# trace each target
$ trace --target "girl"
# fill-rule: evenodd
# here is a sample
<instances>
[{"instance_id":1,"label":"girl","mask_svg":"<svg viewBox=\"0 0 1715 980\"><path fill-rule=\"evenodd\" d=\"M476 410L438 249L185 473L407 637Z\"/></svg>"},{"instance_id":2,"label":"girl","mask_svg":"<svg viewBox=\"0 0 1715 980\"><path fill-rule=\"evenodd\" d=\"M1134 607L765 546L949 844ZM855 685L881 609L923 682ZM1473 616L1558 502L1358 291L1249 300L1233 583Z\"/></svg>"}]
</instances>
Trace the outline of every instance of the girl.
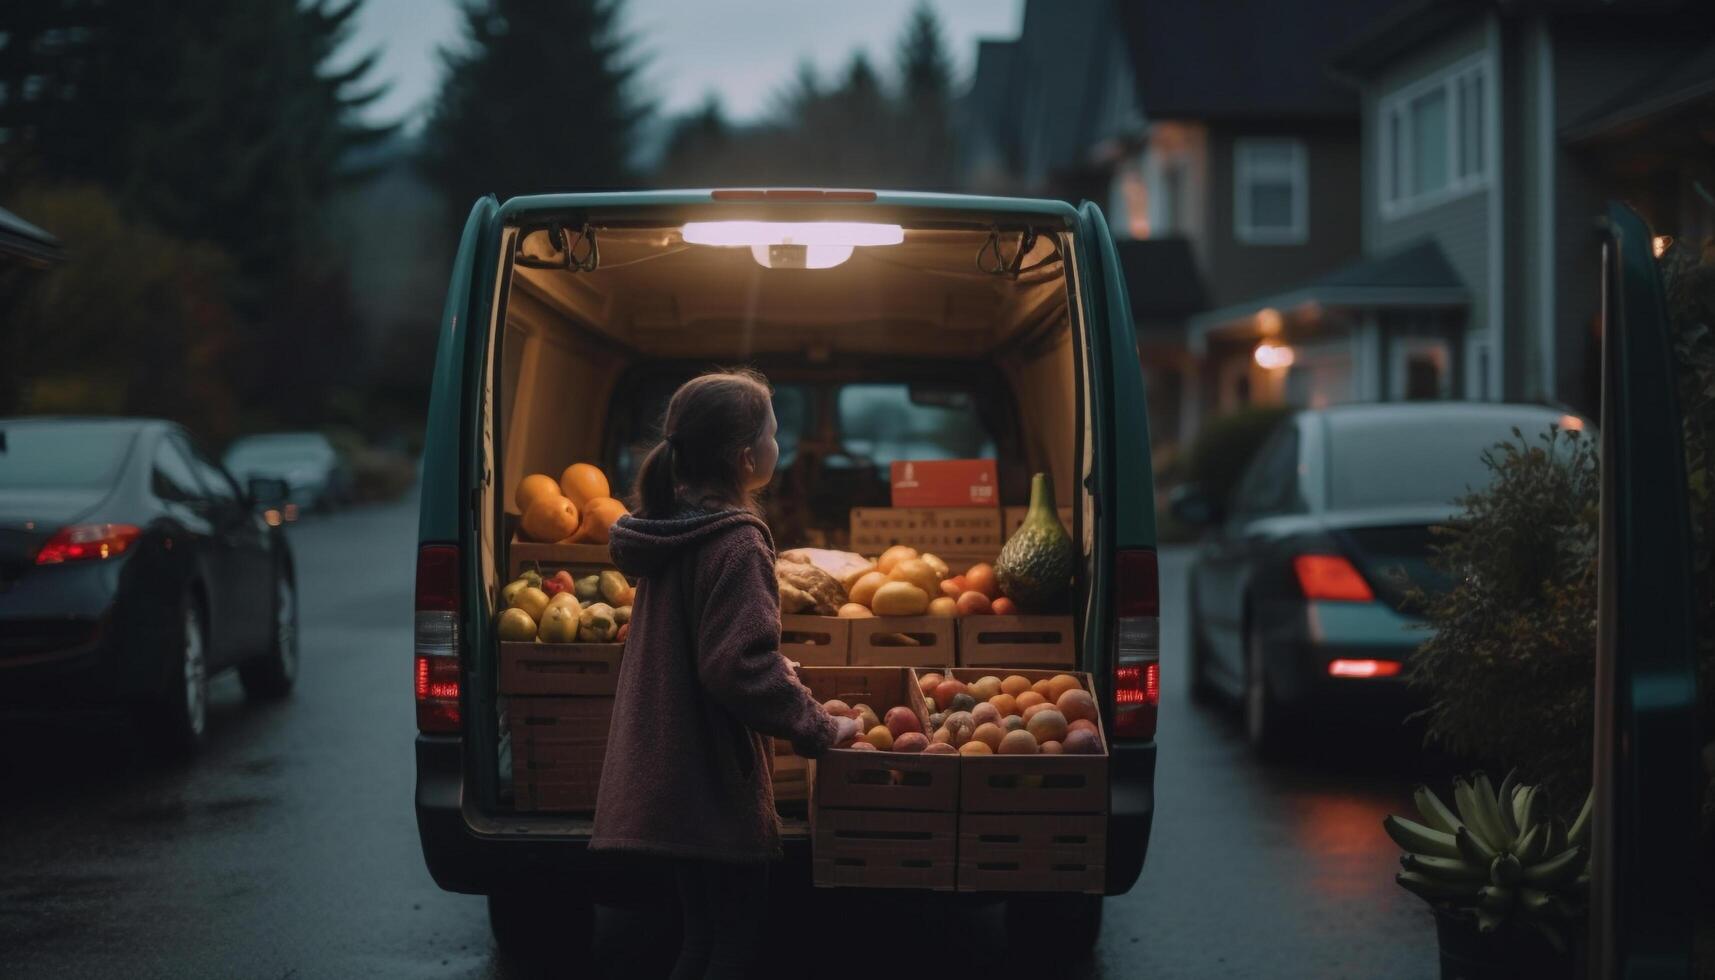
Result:
<instances>
[{"instance_id":1,"label":"girl","mask_svg":"<svg viewBox=\"0 0 1715 980\"><path fill-rule=\"evenodd\" d=\"M629 517L619 520L609 536L613 561L626 574L639 580L619 679L590 848L673 858L684 915L684 938L673 980L749 976L767 898L767 862L780 856L779 828L772 797L768 735L790 740L798 754L811 758L856 736L857 721L828 717L779 652L781 630L772 538L751 497L770 482L778 456L770 388L761 376L749 371L705 374L680 386L668 404L661 442L643 459Z\"/></svg>"}]
</instances>

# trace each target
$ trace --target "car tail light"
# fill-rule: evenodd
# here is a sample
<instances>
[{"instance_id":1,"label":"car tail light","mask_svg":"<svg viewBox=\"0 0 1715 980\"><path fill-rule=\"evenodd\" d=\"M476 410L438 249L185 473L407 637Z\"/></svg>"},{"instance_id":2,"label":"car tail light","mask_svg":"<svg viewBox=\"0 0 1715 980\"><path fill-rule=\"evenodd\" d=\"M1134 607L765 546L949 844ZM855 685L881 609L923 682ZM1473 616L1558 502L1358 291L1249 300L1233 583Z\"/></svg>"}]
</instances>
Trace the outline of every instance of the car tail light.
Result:
<instances>
[{"instance_id":1,"label":"car tail light","mask_svg":"<svg viewBox=\"0 0 1715 980\"><path fill-rule=\"evenodd\" d=\"M1328 663L1328 674L1337 677L1362 678L1389 677L1399 674L1403 666L1399 661L1368 659L1335 659Z\"/></svg>"},{"instance_id":2,"label":"car tail light","mask_svg":"<svg viewBox=\"0 0 1715 980\"><path fill-rule=\"evenodd\" d=\"M1115 709L1113 733L1116 738L1139 739L1153 738L1156 730L1159 702L1159 588L1157 558L1153 549L1120 550L1117 557L1116 596L1116 652L1114 672Z\"/></svg>"},{"instance_id":3,"label":"car tail light","mask_svg":"<svg viewBox=\"0 0 1715 980\"><path fill-rule=\"evenodd\" d=\"M133 525L105 523L68 526L55 533L41 548L34 559L38 566L85 560L102 560L124 554L142 534L141 529Z\"/></svg>"},{"instance_id":4,"label":"car tail light","mask_svg":"<svg viewBox=\"0 0 1715 980\"><path fill-rule=\"evenodd\" d=\"M1337 555L1299 555L1292 560L1295 575L1306 598L1316 600L1366 602L1373 601L1373 592L1360 573L1347 558Z\"/></svg>"},{"instance_id":5,"label":"car tail light","mask_svg":"<svg viewBox=\"0 0 1715 980\"><path fill-rule=\"evenodd\" d=\"M448 545L425 545L420 548L416 575L414 643L415 647L414 688L418 730L424 733L446 734L460 732L461 717L460 704L461 682L458 575L459 569L459 548Z\"/></svg>"}]
</instances>

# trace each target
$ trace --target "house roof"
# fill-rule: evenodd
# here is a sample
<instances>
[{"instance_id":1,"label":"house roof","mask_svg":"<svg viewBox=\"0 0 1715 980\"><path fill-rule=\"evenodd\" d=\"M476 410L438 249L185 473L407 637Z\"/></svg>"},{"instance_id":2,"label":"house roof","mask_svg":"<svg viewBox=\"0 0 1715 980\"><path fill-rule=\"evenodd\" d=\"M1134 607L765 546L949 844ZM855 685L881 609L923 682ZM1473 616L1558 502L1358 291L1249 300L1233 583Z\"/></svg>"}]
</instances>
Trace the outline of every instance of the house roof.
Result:
<instances>
[{"instance_id":1,"label":"house roof","mask_svg":"<svg viewBox=\"0 0 1715 980\"><path fill-rule=\"evenodd\" d=\"M60 243L54 236L5 209L0 207L0 257L39 267L44 267L64 259L64 252Z\"/></svg>"},{"instance_id":2,"label":"house roof","mask_svg":"<svg viewBox=\"0 0 1715 980\"><path fill-rule=\"evenodd\" d=\"M1157 238L1119 241L1115 243L1125 280L1133 319L1140 324L1171 323L1176 330L1184 318L1207 307L1208 297L1189 239L1181 237Z\"/></svg>"},{"instance_id":3,"label":"house roof","mask_svg":"<svg viewBox=\"0 0 1715 980\"><path fill-rule=\"evenodd\" d=\"M1118 5L1143 111L1153 118L1320 117L1356 117L1359 112L1358 93L1334 79L1325 68L1329 55L1398 0L1319 0L1312 14L1303 4L1276 0L1136 0Z\"/></svg>"},{"instance_id":4,"label":"house roof","mask_svg":"<svg viewBox=\"0 0 1715 980\"><path fill-rule=\"evenodd\" d=\"M1237 327L1265 308L1288 311L1306 307L1362 309L1393 308L1458 308L1469 304L1469 291L1437 242L1428 238L1387 253L1356 260L1302 286L1288 291L1257 298L1193 317L1188 325L1192 349L1200 350L1208 334Z\"/></svg>"}]
</instances>

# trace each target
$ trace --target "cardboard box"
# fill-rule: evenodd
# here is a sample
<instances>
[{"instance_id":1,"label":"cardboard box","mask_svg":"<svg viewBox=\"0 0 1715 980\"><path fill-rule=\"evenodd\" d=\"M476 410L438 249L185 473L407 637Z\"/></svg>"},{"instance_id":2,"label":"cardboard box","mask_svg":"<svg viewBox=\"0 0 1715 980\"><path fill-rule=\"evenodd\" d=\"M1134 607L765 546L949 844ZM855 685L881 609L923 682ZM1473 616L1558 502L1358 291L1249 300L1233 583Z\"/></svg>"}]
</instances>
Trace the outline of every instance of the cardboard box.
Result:
<instances>
[{"instance_id":1,"label":"cardboard box","mask_svg":"<svg viewBox=\"0 0 1715 980\"><path fill-rule=\"evenodd\" d=\"M798 614L783 614L781 652L790 660L806 666L843 666L849 664L850 628L851 619Z\"/></svg>"},{"instance_id":2,"label":"cardboard box","mask_svg":"<svg viewBox=\"0 0 1715 980\"><path fill-rule=\"evenodd\" d=\"M963 892L1063 892L1104 893L1106 884L1107 817L1099 815L1031 815L1009 814L986 815L965 813L960 816L959 829L957 890Z\"/></svg>"},{"instance_id":3,"label":"cardboard box","mask_svg":"<svg viewBox=\"0 0 1715 980\"><path fill-rule=\"evenodd\" d=\"M891 463L891 502L894 508L963 507L992 507L998 503L996 462L992 459L958 459L952 460L898 461Z\"/></svg>"},{"instance_id":4,"label":"cardboard box","mask_svg":"<svg viewBox=\"0 0 1715 980\"><path fill-rule=\"evenodd\" d=\"M590 811L595 805L613 707L612 697L511 697L507 710L512 760L514 807L522 811Z\"/></svg>"},{"instance_id":5,"label":"cardboard box","mask_svg":"<svg viewBox=\"0 0 1715 980\"><path fill-rule=\"evenodd\" d=\"M875 810L816 809L811 809L812 883L819 887L911 888L951 892L956 886L957 814L951 811L936 813Z\"/></svg>"},{"instance_id":6,"label":"cardboard box","mask_svg":"<svg viewBox=\"0 0 1715 980\"><path fill-rule=\"evenodd\" d=\"M575 695L598 696L615 694L625 645L616 643L590 643L552 644L528 642L501 642L500 647L498 681L498 693L510 695Z\"/></svg>"},{"instance_id":7,"label":"cardboard box","mask_svg":"<svg viewBox=\"0 0 1715 980\"><path fill-rule=\"evenodd\" d=\"M1098 714L1096 723L1102 746L1100 755L1016 755L960 756L961 765L959 797L961 814L1031 814L1062 813L1107 814L1109 807L1109 772L1108 737ZM1016 669L1007 671L1037 682L1063 672L1078 678L1084 689L1096 693L1091 676L1084 672ZM989 668L955 668L949 675L967 683L1000 671Z\"/></svg>"},{"instance_id":8,"label":"cardboard box","mask_svg":"<svg viewBox=\"0 0 1715 980\"><path fill-rule=\"evenodd\" d=\"M958 619L957 659L960 667L1072 668L1075 663L1074 621L1070 615L975 615Z\"/></svg>"},{"instance_id":9,"label":"cardboard box","mask_svg":"<svg viewBox=\"0 0 1715 980\"><path fill-rule=\"evenodd\" d=\"M948 667L956 662L957 619L950 617L917 616L913 617L890 616L851 619L849 663L856 666Z\"/></svg>"},{"instance_id":10,"label":"cardboard box","mask_svg":"<svg viewBox=\"0 0 1715 980\"><path fill-rule=\"evenodd\" d=\"M956 557L964 563L954 571L961 571L974 561L991 560L999 553L1003 541L1000 510L996 507L964 508L853 508L850 512L850 550L874 558L893 545L901 544L942 557L951 566L957 566Z\"/></svg>"}]
</instances>

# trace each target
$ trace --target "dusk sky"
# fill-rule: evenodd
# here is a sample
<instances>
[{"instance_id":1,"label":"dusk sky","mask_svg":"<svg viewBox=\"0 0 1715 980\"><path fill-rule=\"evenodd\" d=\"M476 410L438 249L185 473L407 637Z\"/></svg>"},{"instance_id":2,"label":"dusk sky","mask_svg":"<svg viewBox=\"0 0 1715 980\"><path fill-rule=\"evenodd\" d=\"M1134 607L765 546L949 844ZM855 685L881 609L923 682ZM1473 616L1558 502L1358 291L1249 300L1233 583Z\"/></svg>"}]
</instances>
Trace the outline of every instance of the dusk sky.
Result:
<instances>
[{"instance_id":1,"label":"dusk sky","mask_svg":"<svg viewBox=\"0 0 1715 980\"><path fill-rule=\"evenodd\" d=\"M643 83L665 116L698 106L708 92L718 95L730 118L747 121L767 112L773 96L807 57L826 78L841 69L855 48L866 50L880 71L893 64L895 43L917 0L865 0L861 4L817 0L628 0L625 6L630 32L638 38L638 52L650 56ZM367 0L351 45L354 51L380 50L383 55L374 77L392 82L392 88L370 113L377 119L416 118L435 91L442 71L436 48L460 40L460 24L456 0ZM961 78L968 72L978 38L1017 36L1023 0L933 0Z\"/></svg>"}]
</instances>

